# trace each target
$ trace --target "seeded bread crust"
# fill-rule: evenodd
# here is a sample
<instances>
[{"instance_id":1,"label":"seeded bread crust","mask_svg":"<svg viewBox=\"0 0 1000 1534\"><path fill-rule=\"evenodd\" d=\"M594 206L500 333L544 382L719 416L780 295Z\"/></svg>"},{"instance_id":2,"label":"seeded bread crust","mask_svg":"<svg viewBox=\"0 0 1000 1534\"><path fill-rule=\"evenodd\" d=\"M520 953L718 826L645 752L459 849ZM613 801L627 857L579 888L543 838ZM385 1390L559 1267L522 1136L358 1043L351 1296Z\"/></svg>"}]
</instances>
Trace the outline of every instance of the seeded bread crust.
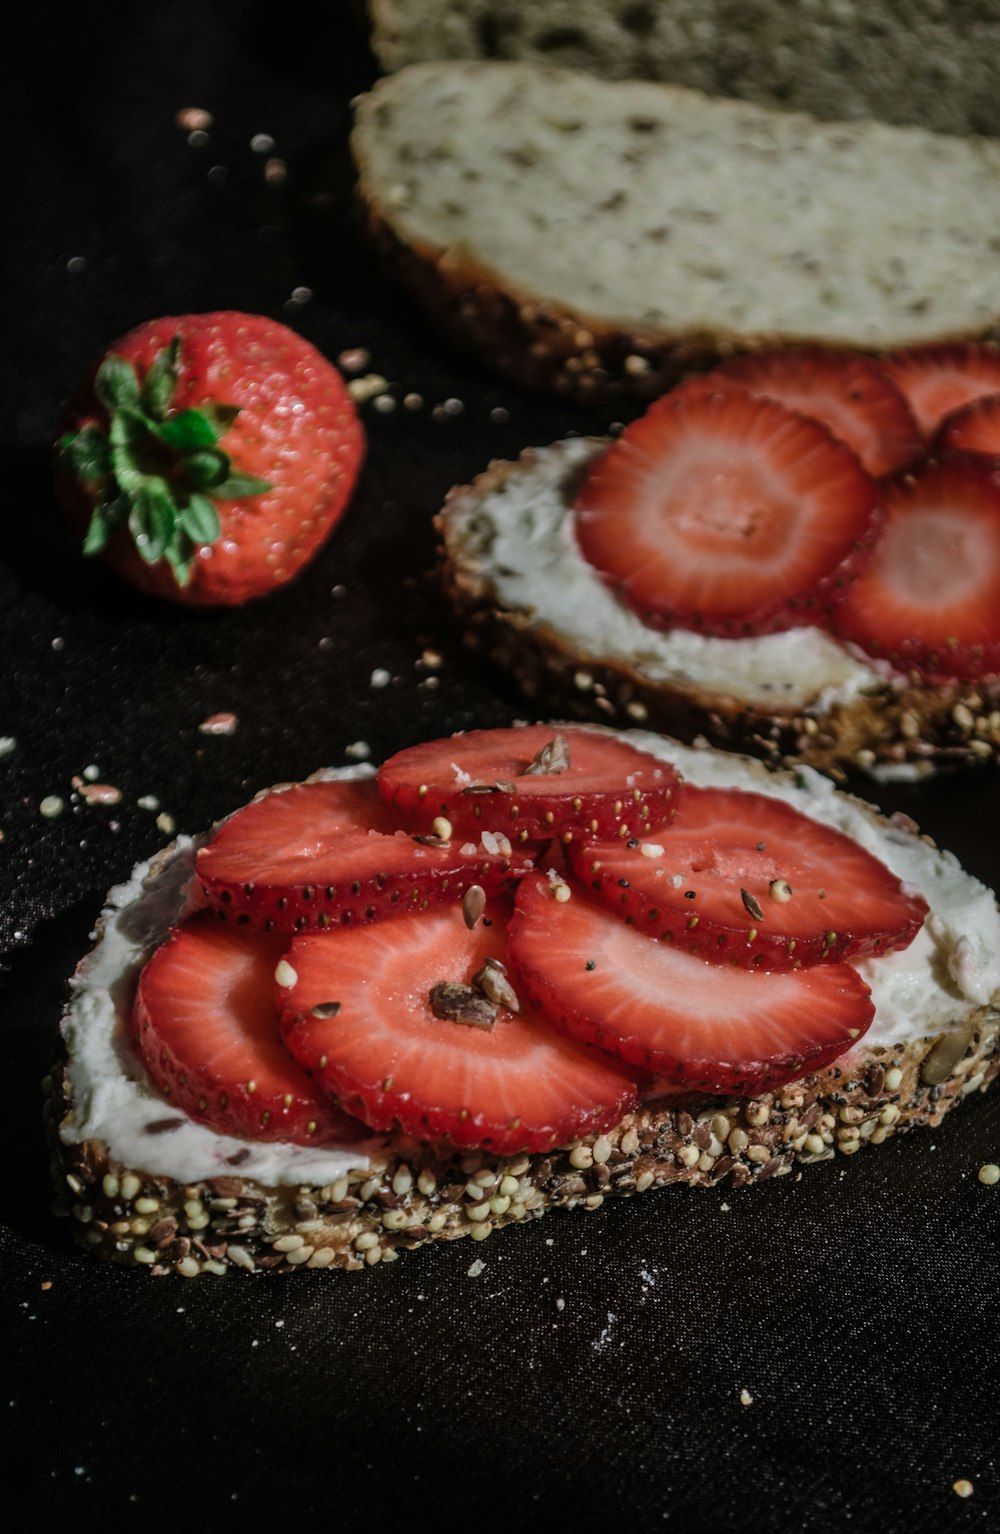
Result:
<instances>
[{"instance_id":1,"label":"seeded bread crust","mask_svg":"<svg viewBox=\"0 0 1000 1534\"><path fill-rule=\"evenodd\" d=\"M605 1199L683 1183L699 1187L750 1185L841 1154L848 1155L915 1128L936 1125L963 1099L986 1089L1000 1071L1000 1000L988 1006L956 1005L955 1027L899 1048L860 1048L822 1072L749 1100L678 1093L644 1105L610 1131L543 1154L500 1157L478 1152L466 1154L401 1135L390 1136L368 1162L327 1185L270 1186L235 1173L183 1183L120 1163L101 1139L68 1144L59 1130L73 1119L73 1095L63 1059L46 1079L44 1113L51 1149L57 1214L71 1219L74 1237L92 1254L126 1266L145 1267L153 1276L295 1271L302 1268L362 1269L434 1240L483 1240L505 1225L536 1220L553 1208L597 1210ZM147 878L153 879L177 853L174 843L154 859ZM103 918L97 929L97 945L103 940Z\"/></svg>"},{"instance_id":2,"label":"seeded bread crust","mask_svg":"<svg viewBox=\"0 0 1000 1534\"><path fill-rule=\"evenodd\" d=\"M384 69L391 71L422 60L490 58L528 60L589 71L605 77L655 79L827 118L874 117L892 123L914 123L948 133L1000 133L1000 20L982 0L881 0L880 5L824 0L791 6L784 0L571 0L402 0L369 0L373 47Z\"/></svg>"},{"instance_id":3,"label":"seeded bread crust","mask_svg":"<svg viewBox=\"0 0 1000 1534\"><path fill-rule=\"evenodd\" d=\"M397 184L379 172L380 143L394 131L396 112L420 96L424 79L431 90L448 77L472 95L499 91L498 71L512 101L522 93L533 98L550 82L553 120L562 112L580 114L584 77L526 66L461 63L414 66L382 81L359 101L352 146L359 173L357 191L363 222L386 270L413 293L430 318L460 348L475 354L524 389L592 402L623 396L652 399L684 377L740 353L778 346L816 343L871 351L916 343L1000 338L1000 296L973 321L929 327L921 319L929 294L912 294L910 326L897 313L889 340L878 342L862 320L847 334L840 310L851 311L853 276L838 268L834 246L802 225L802 249L795 252L803 270L827 271L830 288L845 291L838 299L818 298L808 325L692 325L685 312L701 278L674 267L670 231L642 229L611 203L594 202L585 231L572 226L566 260L590 268L605 261L604 245L662 236L662 297L674 307L666 321L625 323L610 317L635 309L635 296L610 268L604 276L604 311L568 303L555 291L539 292L513 271L509 251L503 275L493 266L500 254L449 233L449 194L434 182L434 165L461 155L465 173L480 181L523 152L501 120L491 122L495 134L509 133L511 144L491 149L481 123L467 125L466 135L475 152L446 139L432 112L414 132L420 141L400 146ZM630 123L652 122L661 96L665 124L670 124L671 100L679 96L687 105L678 120L689 122L690 93L638 82L618 86L591 81L595 111L602 92L618 92L618 103L602 105L605 114L626 116L629 92L636 92ZM717 232L706 223L699 260L720 266L717 284L720 303L746 262L746 252L719 245ZM726 178L706 173L696 191L699 207L681 220L714 219L727 202ZM866 135L894 132L877 124L845 123L859 166L876 164L882 149ZM792 153L777 125L794 120L790 115L745 107L780 140L761 156L761 162ZM505 189L511 224L539 216L533 199ZM885 304L895 303L892 273L908 254L884 242ZM417 194L435 227L435 238L416 233L406 205ZM505 114L531 140L533 103ZM558 221L534 236L539 244L567 238ZM804 143L824 126L800 114L799 137ZM970 141L969 157L992 156L991 140ZM624 203L632 177L624 164L616 196ZM521 173L524 186L543 173L529 163ZM733 105L702 98L708 124L713 108ZM653 134L638 132L638 148L646 155ZM980 178L985 186L996 179L984 159ZM757 227L780 219L764 207ZM418 195L408 183L418 172L422 178ZM775 291L780 291L782 268L775 268ZM554 177L551 158L543 174ZM940 138L942 147L962 141ZM865 176L859 169L859 197ZM1000 205L996 235L1000 244Z\"/></svg>"},{"instance_id":4,"label":"seeded bread crust","mask_svg":"<svg viewBox=\"0 0 1000 1534\"><path fill-rule=\"evenodd\" d=\"M1000 680L933 687L915 680L861 694L848 703L759 711L734 698L688 685L651 680L635 665L575 645L545 620L544 612L504 605L483 552L478 523L480 509L489 502L493 519L503 517L501 491L514 476L531 476L540 458L540 450L528 449L515 461L495 461L469 485L453 488L436 520L442 578L467 644L510 676L533 703L573 717L627 728L640 724L688 742L699 739L727 750L748 750L775 765L808 764L842 779L847 769L926 772L934 768L977 765L1000 759Z\"/></svg>"}]
</instances>

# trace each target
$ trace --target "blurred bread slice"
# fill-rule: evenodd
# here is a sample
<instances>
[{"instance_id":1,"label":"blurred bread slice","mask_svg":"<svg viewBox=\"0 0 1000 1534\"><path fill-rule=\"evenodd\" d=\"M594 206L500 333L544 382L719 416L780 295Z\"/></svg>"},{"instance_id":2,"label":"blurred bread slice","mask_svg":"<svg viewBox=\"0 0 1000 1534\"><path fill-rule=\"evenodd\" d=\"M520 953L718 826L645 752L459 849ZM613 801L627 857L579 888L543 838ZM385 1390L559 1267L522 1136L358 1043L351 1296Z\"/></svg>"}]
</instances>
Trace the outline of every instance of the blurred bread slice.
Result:
<instances>
[{"instance_id":1,"label":"blurred bread slice","mask_svg":"<svg viewBox=\"0 0 1000 1534\"><path fill-rule=\"evenodd\" d=\"M830 119L872 118L957 134L1000 134L1000 11L982 0L890 0L874 6L864 0L810 0L810 4L792 4L787 0L434 0L370 0L373 45L383 67L391 72L413 62L441 59L521 60L588 71L608 78L658 80Z\"/></svg>"},{"instance_id":2,"label":"blurred bread slice","mask_svg":"<svg viewBox=\"0 0 1000 1534\"><path fill-rule=\"evenodd\" d=\"M451 336L523 385L590 397L623 390L652 397L684 373L739 350L814 340L873 350L992 332L1000 310L1000 141L952 137L869 122L834 124L664 85L602 82L590 76L528 65L459 62L414 65L382 80L358 102L353 144L363 205L388 262Z\"/></svg>"}]
</instances>

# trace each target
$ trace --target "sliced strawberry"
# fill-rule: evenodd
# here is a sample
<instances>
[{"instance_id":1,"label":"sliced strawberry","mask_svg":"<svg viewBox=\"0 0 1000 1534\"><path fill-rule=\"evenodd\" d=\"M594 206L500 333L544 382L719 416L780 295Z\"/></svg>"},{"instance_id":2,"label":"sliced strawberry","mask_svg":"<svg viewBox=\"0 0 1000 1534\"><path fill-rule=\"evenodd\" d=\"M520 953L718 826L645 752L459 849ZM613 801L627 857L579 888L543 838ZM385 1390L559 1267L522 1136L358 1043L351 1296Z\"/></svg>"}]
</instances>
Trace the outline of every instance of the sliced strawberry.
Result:
<instances>
[{"instance_id":1,"label":"sliced strawberry","mask_svg":"<svg viewBox=\"0 0 1000 1534\"><path fill-rule=\"evenodd\" d=\"M936 450L944 452L957 451L979 455L1000 461L1000 393L975 400L945 417L935 442Z\"/></svg>"},{"instance_id":2,"label":"sliced strawberry","mask_svg":"<svg viewBox=\"0 0 1000 1534\"><path fill-rule=\"evenodd\" d=\"M575 502L577 533L583 553L609 583L650 622L663 626L677 625L723 636L770 632L811 621L826 583L867 532L874 498L874 485L853 453L823 427L771 401L734 391L697 398L683 393L667 397L631 426L595 462Z\"/></svg>"},{"instance_id":3,"label":"sliced strawberry","mask_svg":"<svg viewBox=\"0 0 1000 1534\"><path fill-rule=\"evenodd\" d=\"M788 969L882 953L909 945L929 909L920 895L907 892L892 873L853 839L805 816L787 803L759 794L732 789L703 789L687 786L676 821L651 840L589 844L569 849L569 860L577 876L617 914L644 932L708 960L771 969Z\"/></svg>"},{"instance_id":4,"label":"sliced strawberry","mask_svg":"<svg viewBox=\"0 0 1000 1534\"><path fill-rule=\"evenodd\" d=\"M815 346L764 351L740 356L706 374L689 379L681 387L686 391L705 393L739 387L756 397L766 397L827 426L835 437L854 450L868 473L878 477L905 467L922 453L924 442L911 410L901 392L875 360L862 354Z\"/></svg>"},{"instance_id":5,"label":"sliced strawberry","mask_svg":"<svg viewBox=\"0 0 1000 1534\"><path fill-rule=\"evenodd\" d=\"M565 1033L614 1053L634 1065L653 1070L671 1085L710 1092L752 1095L828 1065L861 1037L875 1015L868 988L852 966L831 964L774 973L711 963L654 939L617 919L574 884L569 901L554 900L548 881L533 873L519 887L509 942L516 986Z\"/></svg>"},{"instance_id":6,"label":"sliced strawberry","mask_svg":"<svg viewBox=\"0 0 1000 1534\"><path fill-rule=\"evenodd\" d=\"M946 416L979 397L1000 393L1000 348L990 344L966 344L936 343L890 354L881 359L882 366L906 398L921 430L929 442Z\"/></svg>"},{"instance_id":7,"label":"sliced strawberry","mask_svg":"<svg viewBox=\"0 0 1000 1534\"><path fill-rule=\"evenodd\" d=\"M433 838L433 846L395 830L396 820L382 805L374 780L304 783L267 794L230 817L198 855L197 870L208 899L221 917L268 930L289 933L338 924L360 924L447 902L459 902L470 886L479 884L487 895L501 893L534 864L532 854L524 849L513 850L506 838L494 839L491 852L479 840L475 845Z\"/></svg>"},{"instance_id":8,"label":"sliced strawberry","mask_svg":"<svg viewBox=\"0 0 1000 1534\"><path fill-rule=\"evenodd\" d=\"M206 911L174 930L142 970L131 1020L131 1034L156 1088L193 1119L223 1133L260 1140L312 1144L364 1139L364 1128L329 1103L280 1044L274 996L274 971L288 945L284 939L221 928Z\"/></svg>"},{"instance_id":9,"label":"sliced strawberry","mask_svg":"<svg viewBox=\"0 0 1000 1534\"><path fill-rule=\"evenodd\" d=\"M665 823L673 816L680 783L673 767L616 737L598 732L541 726L470 732L405 749L384 763L378 773L379 792L401 821L430 830L438 816L448 821L455 835L475 836L483 831L504 832L515 842L637 834Z\"/></svg>"},{"instance_id":10,"label":"sliced strawberry","mask_svg":"<svg viewBox=\"0 0 1000 1534\"><path fill-rule=\"evenodd\" d=\"M509 901L490 905L486 922L469 932L458 912L449 909L367 930L308 935L295 940L288 958L296 981L280 995L283 1040L296 1059L372 1128L385 1131L397 1126L423 1140L443 1139L458 1147L481 1147L500 1154L544 1150L614 1125L636 1102L635 1080L621 1065L560 1036L528 1006L517 1013L500 1006L490 1026L488 1001L470 985L489 959L505 964ZM430 1003L432 989L451 985L459 1014L466 994L469 1021L454 1020L436 993L437 1016Z\"/></svg>"},{"instance_id":11,"label":"sliced strawberry","mask_svg":"<svg viewBox=\"0 0 1000 1534\"><path fill-rule=\"evenodd\" d=\"M929 466L886 487L883 498L881 526L874 544L856 577L844 585L831 618L836 631L874 656L887 659L902 670L915 669L928 681L977 680L1000 669L1000 486L987 468L968 460L954 459Z\"/></svg>"}]
</instances>

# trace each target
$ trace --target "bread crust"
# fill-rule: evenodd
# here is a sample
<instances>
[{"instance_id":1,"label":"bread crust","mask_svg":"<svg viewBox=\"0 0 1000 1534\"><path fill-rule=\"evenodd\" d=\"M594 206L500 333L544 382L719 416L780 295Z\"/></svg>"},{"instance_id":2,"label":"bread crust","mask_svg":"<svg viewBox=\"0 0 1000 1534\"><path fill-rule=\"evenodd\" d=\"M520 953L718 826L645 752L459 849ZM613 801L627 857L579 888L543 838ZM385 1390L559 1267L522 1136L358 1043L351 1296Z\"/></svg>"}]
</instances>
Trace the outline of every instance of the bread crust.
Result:
<instances>
[{"instance_id":1,"label":"bread crust","mask_svg":"<svg viewBox=\"0 0 1000 1534\"><path fill-rule=\"evenodd\" d=\"M597 1210L607 1198L675 1185L740 1187L787 1175L797 1166L848 1155L920 1126L936 1125L964 1098L986 1089L1000 1071L1000 1015L992 1004L956 1004L955 1026L903 1046L858 1048L823 1071L747 1100L678 1092L645 1104L610 1131L543 1154L499 1157L393 1135L361 1166L326 1185L271 1186L235 1172L185 1183L119 1162L102 1139L68 1143L59 1132L73 1114L73 1092L63 1059L45 1081L45 1119L53 1155L57 1213L70 1218L75 1238L92 1254L123 1265L147 1268L153 1276L295 1271L300 1268L362 1269L434 1240L485 1239L506 1224L531 1222L554 1208ZM154 878L177 853L173 843L154 860L146 879ZM104 918L97 925L96 946L104 940Z\"/></svg>"},{"instance_id":2,"label":"bread crust","mask_svg":"<svg viewBox=\"0 0 1000 1534\"><path fill-rule=\"evenodd\" d=\"M979 765L1000 759L1000 679L932 686L915 678L899 684L887 683L846 702L762 711L724 694L653 680L623 660L579 649L534 611L507 607L472 549L468 523L472 508L501 490L511 477L530 472L539 459L539 450L528 449L515 461L496 460L470 484L453 488L436 520L442 581L468 644L513 678L534 704L576 717L629 728L640 724L688 742L699 738L727 750L748 750L776 765L811 765L842 780L848 770L889 770L920 775L934 768Z\"/></svg>"}]
</instances>

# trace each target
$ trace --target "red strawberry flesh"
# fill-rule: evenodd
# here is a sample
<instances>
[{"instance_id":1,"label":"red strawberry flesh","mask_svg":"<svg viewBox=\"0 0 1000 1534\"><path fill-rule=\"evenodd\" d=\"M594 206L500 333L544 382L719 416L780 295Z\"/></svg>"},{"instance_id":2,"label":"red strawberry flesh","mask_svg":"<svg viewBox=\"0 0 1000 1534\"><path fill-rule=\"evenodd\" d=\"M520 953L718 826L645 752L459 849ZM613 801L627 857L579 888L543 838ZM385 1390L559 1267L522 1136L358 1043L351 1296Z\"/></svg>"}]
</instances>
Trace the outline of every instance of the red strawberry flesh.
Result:
<instances>
[{"instance_id":1,"label":"red strawberry flesh","mask_svg":"<svg viewBox=\"0 0 1000 1534\"><path fill-rule=\"evenodd\" d=\"M131 1034L155 1086L180 1110L221 1133L263 1141L284 1141L298 1144L355 1143L364 1138L364 1127L332 1106L280 1044L274 995L274 971L288 945L285 939L222 928L206 911L174 930L142 970L131 1019Z\"/></svg>"},{"instance_id":2,"label":"red strawberry flesh","mask_svg":"<svg viewBox=\"0 0 1000 1534\"><path fill-rule=\"evenodd\" d=\"M965 344L937 343L893 353L882 358L882 366L906 398L922 432L929 442L946 416L977 399L1000 392L1000 349L990 344L969 343Z\"/></svg>"},{"instance_id":3,"label":"red strawberry flesh","mask_svg":"<svg viewBox=\"0 0 1000 1534\"><path fill-rule=\"evenodd\" d=\"M674 812L681 783L671 766L619 738L598 732L544 726L478 731L408 748L382 764L377 781L384 800L403 822L429 830L438 816L448 821L456 835L478 836L484 831L503 832L514 842L637 834L667 822ZM549 770L530 770L540 757L551 764Z\"/></svg>"},{"instance_id":4,"label":"red strawberry flesh","mask_svg":"<svg viewBox=\"0 0 1000 1534\"><path fill-rule=\"evenodd\" d=\"M1000 670L1000 485L986 466L957 458L933 464L888 486L883 496L880 528L873 546L856 575L840 592L831 620L837 633L902 670L915 670L928 681L979 680Z\"/></svg>"},{"instance_id":5,"label":"red strawberry flesh","mask_svg":"<svg viewBox=\"0 0 1000 1534\"><path fill-rule=\"evenodd\" d=\"M852 452L821 426L769 400L733 390L702 398L680 393L666 398L630 427L595 461L575 501L576 531L584 556L647 622L730 636L776 631L812 620L828 582L866 534L873 505L874 485Z\"/></svg>"},{"instance_id":6,"label":"red strawberry flesh","mask_svg":"<svg viewBox=\"0 0 1000 1534\"><path fill-rule=\"evenodd\" d=\"M813 346L751 353L728 362L709 373L692 377L680 386L685 392L705 394L726 389L741 389L757 397L766 397L827 426L834 436L853 450L868 473L878 477L901 469L921 455L924 441L908 404L899 389L874 359L852 352Z\"/></svg>"},{"instance_id":7,"label":"red strawberry flesh","mask_svg":"<svg viewBox=\"0 0 1000 1534\"><path fill-rule=\"evenodd\" d=\"M469 933L458 912L446 909L368 930L306 935L294 941L288 957L296 982L280 993L282 1035L289 1050L323 1087L377 1131L399 1128L424 1140L444 1140L459 1148L479 1147L501 1154L543 1150L613 1126L636 1104L635 1080L625 1067L558 1034L527 1004L518 1014L501 1007L491 1028L480 1027L434 1015L429 1000L431 989L444 984L467 986L489 958L506 963L505 927L511 904L504 902L489 907L488 920Z\"/></svg>"},{"instance_id":8,"label":"red strawberry flesh","mask_svg":"<svg viewBox=\"0 0 1000 1534\"><path fill-rule=\"evenodd\" d=\"M568 902L554 899L548 882L536 874L525 877L519 888L509 944L516 986L566 1034L614 1053L633 1065L654 1071L672 1086L711 1093L753 1095L822 1068L850 1048L869 1026L875 1011L867 987L851 965L822 964L809 969L771 973L711 963L648 936L614 917L575 884Z\"/></svg>"},{"instance_id":9,"label":"red strawberry flesh","mask_svg":"<svg viewBox=\"0 0 1000 1534\"><path fill-rule=\"evenodd\" d=\"M935 446L941 452L959 452L976 454L1000 461L1000 393L976 400L944 418Z\"/></svg>"},{"instance_id":10,"label":"red strawberry flesh","mask_svg":"<svg viewBox=\"0 0 1000 1534\"><path fill-rule=\"evenodd\" d=\"M767 796L730 789L699 789L688 784L675 822L642 844L600 843L570 848L569 859L579 879L619 916L643 932L714 963L727 962L772 970L796 968L879 954L909 945L928 911L922 896L905 890L896 876L854 840L799 813L793 806Z\"/></svg>"},{"instance_id":11,"label":"red strawberry flesh","mask_svg":"<svg viewBox=\"0 0 1000 1534\"><path fill-rule=\"evenodd\" d=\"M268 793L229 818L197 856L197 871L207 898L220 917L258 928L285 933L376 921L446 902L459 902L470 887L479 884L487 895L500 893L533 865L532 853L501 838L503 850L488 852L479 839L473 847L456 838L443 845L427 845L395 831L397 821L382 805L374 780L304 783Z\"/></svg>"}]
</instances>

